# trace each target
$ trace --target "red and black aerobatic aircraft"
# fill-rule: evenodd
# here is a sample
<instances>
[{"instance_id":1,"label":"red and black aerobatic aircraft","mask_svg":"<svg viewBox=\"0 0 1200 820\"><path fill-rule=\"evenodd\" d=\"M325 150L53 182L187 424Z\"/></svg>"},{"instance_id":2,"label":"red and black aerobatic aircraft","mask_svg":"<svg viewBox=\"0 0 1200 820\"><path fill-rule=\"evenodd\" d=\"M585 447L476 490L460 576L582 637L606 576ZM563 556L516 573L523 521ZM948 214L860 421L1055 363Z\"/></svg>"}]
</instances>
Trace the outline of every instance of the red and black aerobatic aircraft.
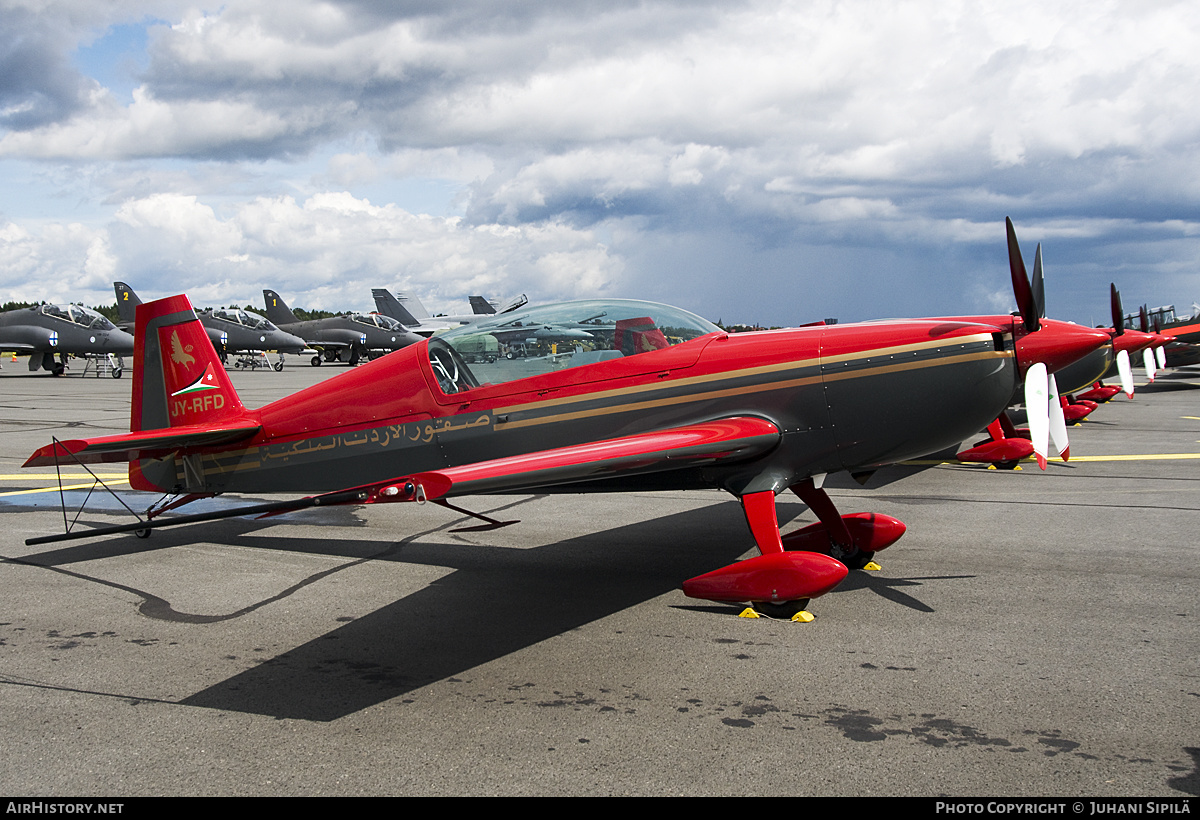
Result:
<instances>
[{"instance_id":1,"label":"red and black aerobatic aircraft","mask_svg":"<svg viewBox=\"0 0 1200 820\"><path fill-rule=\"evenodd\" d=\"M843 469L858 474L956 444L995 420L1035 361L1076 359L1100 343L1090 331L1059 323L1033 331L1011 316L999 323L938 319L895 320L732 335L686 311L653 303L615 300L566 303L506 314L416 344L256 410L244 408L185 297L178 296L139 306L130 434L53 443L32 455L25 466L128 461L131 486L176 495L135 523L29 540L39 543L255 513L273 513L319 505L446 500L467 494L593 490L721 488L739 498L760 554L683 583L688 596L726 602L749 602L774 614L799 614L809 599L827 592L902 534L905 526L889 516L860 513L841 517L821 485L825 474ZM591 340L548 345L541 355L467 365L494 321L568 326L586 331ZM302 498L211 513L160 518L157 514L198 497L227 493L313 493ZM782 537L775 514L775 494L790 489L812 508L820 522Z\"/></svg>"}]
</instances>

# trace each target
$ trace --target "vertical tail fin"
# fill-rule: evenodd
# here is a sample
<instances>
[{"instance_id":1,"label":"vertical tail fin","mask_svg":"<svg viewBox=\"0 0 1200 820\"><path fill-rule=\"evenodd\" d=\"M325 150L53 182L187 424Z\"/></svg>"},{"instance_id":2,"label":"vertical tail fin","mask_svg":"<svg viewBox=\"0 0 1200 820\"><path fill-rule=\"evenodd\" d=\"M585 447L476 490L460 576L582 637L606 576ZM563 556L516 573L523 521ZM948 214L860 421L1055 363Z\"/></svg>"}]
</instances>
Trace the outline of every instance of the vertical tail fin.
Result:
<instances>
[{"instance_id":1,"label":"vertical tail fin","mask_svg":"<svg viewBox=\"0 0 1200 820\"><path fill-rule=\"evenodd\" d=\"M131 415L131 431L138 431L222 423L245 416L246 412L201 323L197 318L186 296L177 296L139 305L137 311L133 397Z\"/></svg>"},{"instance_id":2,"label":"vertical tail fin","mask_svg":"<svg viewBox=\"0 0 1200 820\"><path fill-rule=\"evenodd\" d=\"M481 295L474 295L469 297L469 300L472 308L472 312L477 315L491 315L496 313L496 308Z\"/></svg>"},{"instance_id":3,"label":"vertical tail fin","mask_svg":"<svg viewBox=\"0 0 1200 820\"><path fill-rule=\"evenodd\" d=\"M178 427L214 427L249 418L201 323L186 296L181 295L137 305L130 432L157 430ZM136 489L166 491L180 486L175 456L158 459L130 459L130 485ZM205 483L197 456L184 456L185 487L193 491L200 490Z\"/></svg>"},{"instance_id":4,"label":"vertical tail fin","mask_svg":"<svg viewBox=\"0 0 1200 820\"><path fill-rule=\"evenodd\" d=\"M421 325L420 321L411 313L386 289L372 289L372 294L379 312L384 315L397 320L407 327L417 327Z\"/></svg>"},{"instance_id":5,"label":"vertical tail fin","mask_svg":"<svg viewBox=\"0 0 1200 820\"><path fill-rule=\"evenodd\" d=\"M399 293L397 296L398 301L404 305L405 309L413 315L419 322L426 319L432 318L427 310L416 296L408 293Z\"/></svg>"},{"instance_id":6,"label":"vertical tail fin","mask_svg":"<svg viewBox=\"0 0 1200 820\"><path fill-rule=\"evenodd\" d=\"M273 323L280 326L298 323L300 321L290 309L277 292L265 288L263 292L267 318Z\"/></svg>"},{"instance_id":7,"label":"vertical tail fin","mask_svg":"<svg viewBox=\"0 0 1200 820\"><path fill-rule=\"evenodd\" d=\"M123 282L113 282L114 288L116 294L118 314L121 324L128 324L132 327L135 321L136 306L143 303L129 285Z\"/></svg>"}]
</instances>

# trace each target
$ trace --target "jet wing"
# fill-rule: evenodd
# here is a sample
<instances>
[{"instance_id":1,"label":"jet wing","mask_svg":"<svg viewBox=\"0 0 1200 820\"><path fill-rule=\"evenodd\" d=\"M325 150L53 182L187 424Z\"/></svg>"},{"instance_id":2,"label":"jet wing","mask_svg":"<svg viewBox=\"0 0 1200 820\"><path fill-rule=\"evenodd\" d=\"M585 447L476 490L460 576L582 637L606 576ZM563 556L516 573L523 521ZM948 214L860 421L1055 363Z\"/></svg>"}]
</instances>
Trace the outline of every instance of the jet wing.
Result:
<instances>
[{"instance_id":1,"label":"jet wing","mask_svg":"<svg viewBox=\"0 0 1200 820\"><path fill-rule=\"evenodd\" d=\"M777 447L782 434L772 422L756 417L732 417L697 424L486 461L417 474L354 489L365 492L366 503L412 500L416 497L432 499L448 496L519 491L547 486L672 470L757 457Z\"/></svg>"},{"instance_id":2,"label":"jet wing","mask_svg":"<svg viewBox=\"0 0 1200 820\"><path fill-rule=\"evenodd\" d=\"M38 448L22 466L52 466L58 461L67 460L85 464L120 462L164 456L171 452L229 443L251 437L260 430L260 425L243 423L221 426L183 426L88 439L60 441Z\"/></svg>"}]
</instances>

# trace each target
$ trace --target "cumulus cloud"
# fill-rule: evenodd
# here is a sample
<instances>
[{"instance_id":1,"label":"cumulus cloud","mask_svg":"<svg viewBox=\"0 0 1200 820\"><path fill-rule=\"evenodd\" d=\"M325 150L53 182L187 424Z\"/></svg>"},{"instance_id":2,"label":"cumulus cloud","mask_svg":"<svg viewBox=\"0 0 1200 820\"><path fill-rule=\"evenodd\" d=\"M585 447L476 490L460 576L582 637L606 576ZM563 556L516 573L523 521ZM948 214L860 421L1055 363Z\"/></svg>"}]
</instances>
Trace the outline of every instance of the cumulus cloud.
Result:
<instances>
[{"instance_id":1,"label":"cumulus cloud","mask_svg":"<svg viewBox=\"0 0 1200 820\"><path fill-rule=\"evenodd\" d=\"M50 223L32 231L13 223L0 225L0 291L6 294L3 300L64 302L76 301L111 290L111 282L118 269L118 260L113 256L105 232L93 229L78 223Z\"/></svg>"},{"instance_id":2,"label":"cumulus cloud","mask_svg":"<svg viewBox=\"0 0 1200 820\"><path fill-rule=\"evenodd\" d=\"M38 128L70 116L85 106L89 90L97 85L81 75L70 66L64 46L54 35L53 27L47 25L33 10L19 7L0 7L0 127L19 131Z\"/></svg>"},{"instance_id":3,"label":"cumulus cloud","mask_svg":"<svg viewBox=\"0 0 1200 820\"><path fill-rule=\"evenodd\" d=\"M0 287L20 298L68 300L111 301L111 280L121 278L149 297L187 291L197 304L259 304L263 287L279 290L292 304L340 309L372 310L371 287L418 291L433 310L466 312L465 298L476 293L500 299L526 290L546 299L566 299L614 292L620 282L624 268L591 233L553 222L527 226L469 225L460 219L417 215L391 205L377 206L346 193L323 193L300 202L290 197L260 198L240 203L224 216L192 195L158 194L123 204L112 222L100 230L50 224L34 231L11 222L0 227Z\"/></svg>"}]
</instances>

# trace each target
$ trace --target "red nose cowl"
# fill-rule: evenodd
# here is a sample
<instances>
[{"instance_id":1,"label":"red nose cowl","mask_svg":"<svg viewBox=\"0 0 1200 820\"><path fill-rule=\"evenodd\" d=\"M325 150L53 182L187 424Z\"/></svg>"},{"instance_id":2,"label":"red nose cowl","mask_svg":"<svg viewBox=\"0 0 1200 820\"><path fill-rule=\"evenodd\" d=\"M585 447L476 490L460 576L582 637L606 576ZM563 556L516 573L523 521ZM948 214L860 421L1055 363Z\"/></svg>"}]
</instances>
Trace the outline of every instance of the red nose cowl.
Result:
<instances>
[{"instance_id":1,"label":"red nose cowl","mask_svg":"<svg viewBox=\"0 0 1200 820\"><path fill-rule=\"evenodd\" d=\"M1144 332L1126 329L1123 333L1112 338L1114 352L1126 351L1132 354L1156 343L1154 335Z\"/></svg>"},{"instance_id":2,"label":"red nose cowl","mask_svg":"<svg viewBox=\"0 0 1200 820\"><path fill-rule=\"evenodd\" d=\"M1040 330L1023 336L1016 341L1017 358L1022 374L1034 363L1043 362L1051 374L1110 342L1110 335L1102 330L1088 328L1062 321L1042 319Z\"/></svg>"}]
</instances>

